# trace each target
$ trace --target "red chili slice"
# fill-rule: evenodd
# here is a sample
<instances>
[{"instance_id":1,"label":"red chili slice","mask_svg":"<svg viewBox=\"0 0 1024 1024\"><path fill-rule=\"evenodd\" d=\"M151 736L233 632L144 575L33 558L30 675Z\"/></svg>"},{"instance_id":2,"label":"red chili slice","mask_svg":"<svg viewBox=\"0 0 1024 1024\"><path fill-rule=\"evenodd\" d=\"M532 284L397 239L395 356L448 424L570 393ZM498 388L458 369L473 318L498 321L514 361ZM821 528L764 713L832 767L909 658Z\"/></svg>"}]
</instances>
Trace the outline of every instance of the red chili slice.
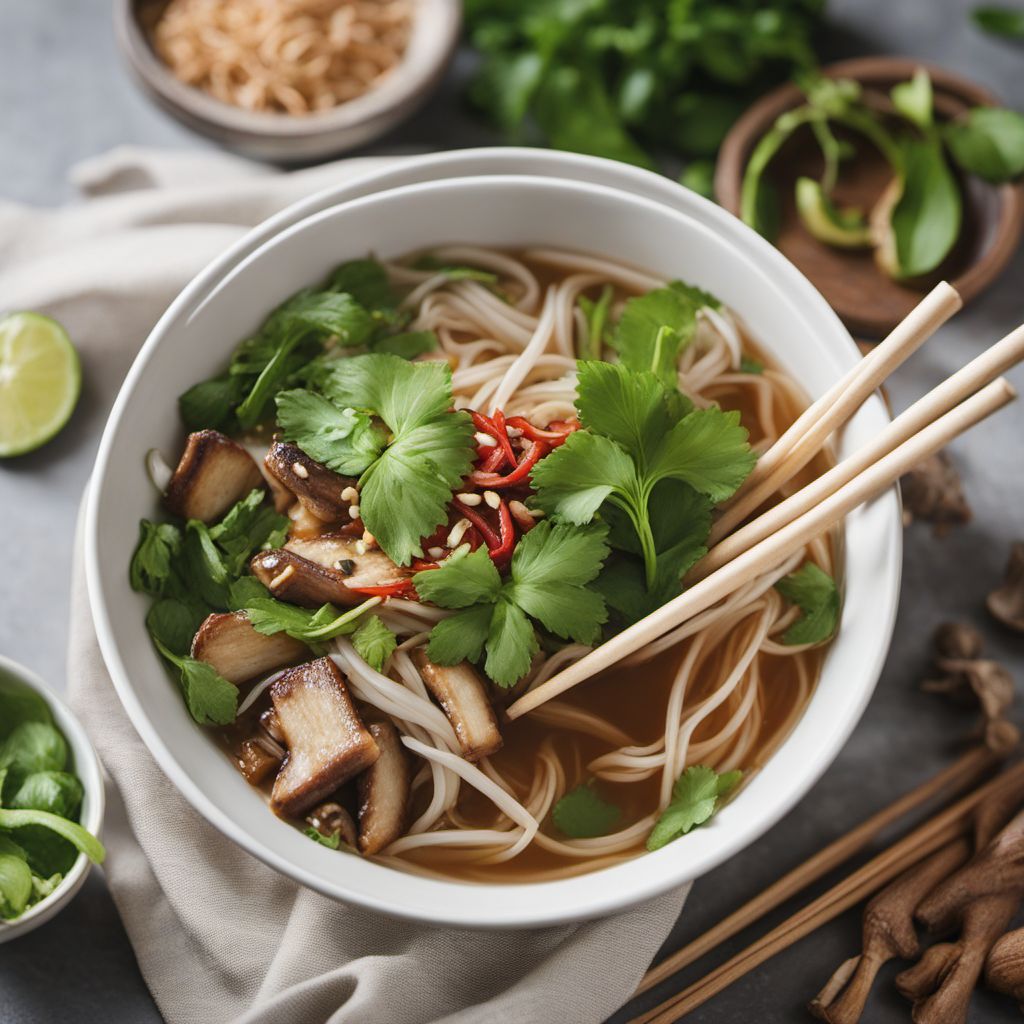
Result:
<instances>
[{"instance_id":1,"label":"red chili slice","mask_svg":"<svg viewBox=\"0 0 1024 1024\"><path fill-rule=\"evenodd\" d=\"M524 436L533 441L544 441L554 447L564 442L569 435L580 428L579 422L574 420L568 421L553 421L546 430L536 427L524 418L519 416L507 419L507 426L520 430Z\"/></svg>"},{"instance_id":2,"label":"red chili slice","mask_svg":"<svg viewBox=\"0 0 1024 1024\"><path fill-rule=\"evenodd\" d=\"M502 538L479 512L455 499L454 504L460 512L479 531L489 551L501 546Z\"/></svg>"},{"instance_id":3,"label":"red chili slice","mask_svg":"<svg viewBox=\"0 0 1024 1024\"><path fill-rule=\"evenodd\" d=\"M490 558L497 564L504 564L511 556L516 542L516 538L511 514L506 501L502 500L499 506L499 517L501 541L499 547L489 550Z\"/></svg>"},{"instance_id":4,"label":"red chili slice","mask_svg":"<svg viewBox=\"0 0 1024 1024\"><path fill-rule=\"evenodd\" d=\"M413 583L412 579L403 579L394 583L379 586L359 587L350 587L352 591L369 596L393 597L406 594L413 589Z\"/></svg>"},{"instance_id":5,"label":"red chili slice","mask_svg":"<svg viewBox=\"0 0 1024 1024\"><path fill-rule=\"evenodd\" d=\"M501 428L490 418L476 411L471 411L472 420L477 431L491 437L496 443L496 450L502 451L503 457L502 461L509 460L514 466L516 459L507 434L504 428L504 419L503 415ZM478 446L478 456L490 460L481 452L487 450L486 446Z\"/></svg>"},{"instance_id":6,"label":"red chili slice","mask_svg":"<svg viewBox=\"0 0 1024 1024\"><path fill-rule=\"evenodd\" d=\"M527 481L531 470L542 457L548 453L550 446L542 441L534 441L514 470L505 476L481 470L476 470L470 474L470 481L478 486L490 489L499 489L516 485Z\"/></svg>"},{"instance_id":7,"label":"red chili slice","mask_svg":"<svg viewBox=\"0 0 1024 1024\"><path fill-rule=\"evenodd\" d=\"M516 466L516 455L512 447L507 431L505 417L503 411L499 409L493 413L492 420L497 431L497 437L499 444L503 450L510 465Z\"/></svg>"}]
</instances>

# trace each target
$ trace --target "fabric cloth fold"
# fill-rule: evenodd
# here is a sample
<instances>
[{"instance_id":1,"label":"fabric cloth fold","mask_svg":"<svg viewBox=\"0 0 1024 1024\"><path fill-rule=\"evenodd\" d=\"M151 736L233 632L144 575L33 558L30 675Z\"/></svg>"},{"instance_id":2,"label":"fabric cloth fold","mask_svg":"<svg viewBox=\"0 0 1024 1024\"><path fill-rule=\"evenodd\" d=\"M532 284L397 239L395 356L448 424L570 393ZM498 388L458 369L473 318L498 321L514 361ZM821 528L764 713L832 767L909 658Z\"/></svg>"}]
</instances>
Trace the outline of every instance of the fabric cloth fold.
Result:
<instances>
[{"instance_id":1,"label":"fabric cloth fold","mask_svg":"<svg viewBox=\"0 0 1024 1024\"><path fill-rule=\"evenodd\" d=\"M336 903L282 877L238 848L193 811L160 771L118 701L98 648L83 581L81 534L76 544L68 673L72 704L86 726L108 774L106 878L153 996L169 1024L316 1022L347 1024L504 1021L579 1024L602 1021L628 998L683 906L685 888L606 920L528 931L469 931L412 924ZM81 165L73 176L91 199L63 210L32 210L0 203L0 294L3 308L33 308L62 320L80 349L94 412L105 414L137 348L168 303L196 272L249 227L301 196L370 168L383 160L353 160L285 175L227 157L120 150Z\"/></svg>"}]
</instances>

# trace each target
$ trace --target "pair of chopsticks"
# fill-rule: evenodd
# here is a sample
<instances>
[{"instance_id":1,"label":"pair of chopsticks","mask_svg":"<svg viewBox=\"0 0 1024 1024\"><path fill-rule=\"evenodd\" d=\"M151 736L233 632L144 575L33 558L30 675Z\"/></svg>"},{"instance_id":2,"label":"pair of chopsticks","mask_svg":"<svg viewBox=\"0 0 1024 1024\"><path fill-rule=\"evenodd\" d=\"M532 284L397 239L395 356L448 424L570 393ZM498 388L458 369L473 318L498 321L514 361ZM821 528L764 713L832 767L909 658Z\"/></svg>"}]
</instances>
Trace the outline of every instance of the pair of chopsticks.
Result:
<instances>
[{"instance_id":1,"label":"pair of chopsticks","mask_svg":"<svg viewBox=\"0 0 1024 1024\"><path fill-rule=\"evenodd\" d=\"M516 719L630 655L721 600L754 577L767 572L843 519L850 511L885 491L921 461L945 447L950 441L1011 401L1017 393L1001 374L1024 358L1024 325L1016 329L919 400L866 445L826 473L734 533L728 533L805 466L830 438L898 366L962 306L959 295L950 285L939 283L895 330L799 418L762 457L711 531L714 547L687 577L690 588L515 701L507 710L508 718Z\"/></svg>"},{"instance_id":2,"label":"pair of chopsticks","mask_svg":"<svg viewBox=\"0 0 1024 1024\"><path fill-rule=\"evenodd\" d=\"M876 892L922 859L968 831L975 808L992 795L1017 790L1024 784L1024 762L1019 762L952 804L875 857L751 945L696 982L649 1010L632 1019L628 1024L673 1024L753 969ZM962 791L992 767L994 760L986 750L973 750L951 766L825 849L705 934L650 970L637 989L637 995L666 979L764 915L864 847L883 828L917 806L939 794Z\"/></svg>"}]
</instances>

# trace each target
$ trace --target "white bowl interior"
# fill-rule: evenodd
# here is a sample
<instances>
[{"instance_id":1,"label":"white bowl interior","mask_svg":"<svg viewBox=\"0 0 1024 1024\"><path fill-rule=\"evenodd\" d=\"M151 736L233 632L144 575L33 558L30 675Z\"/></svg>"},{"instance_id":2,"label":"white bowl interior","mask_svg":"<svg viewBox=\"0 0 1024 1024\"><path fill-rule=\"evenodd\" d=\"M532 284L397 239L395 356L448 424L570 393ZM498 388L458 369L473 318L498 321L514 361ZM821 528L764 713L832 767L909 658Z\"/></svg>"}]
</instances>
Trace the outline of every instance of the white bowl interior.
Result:
<instances>
[{"instance_id":1,"label":"white bowl interior","mask_svg":"<svg viewBox=\"0 0 1024 1024\"><path fill-rule=\"evenodd\" d=\"M275 818L205 734L192 723L151 647L142 622L147 602L128 587L127 569L140 517L160 514L141 461L151 446L176 456L183 436L174 405L177 393L221 368L236 341L255 329L272 307L298 289L321 280L336 263L371 252L387 257L449 241L507 247L546 245L596 253L698 284L715 293L746 321L762 346L813 395L821 394L858 356L851 340L835 319L820 316L821 299L779 254L767 258L757 238L750 255L716 229L652 201L594 185L536 178L494 176L439 181L403 187L329 208L283 230L232 268L216 284L198 279L195 294L183 294L149 338L115 406L98 457L87 526L90 593L101 646L122 700L141 735L178 788L211 822L261 859L322 893L400 915L459 925L519 926L590 917L639 901L702 874L756 838L797 802L837 753L870 697L888 647L898 588L900 539L896 496L890 494L849 516L846 526L845 604L841 631L831 647L820 684L801 722L773 758L711 825L658 852L598 873L560 881L518 886L474 885L428 880L327 851ZM850 450L875 434L887 418L881 402L872 399L849 424L841 446Z\"/></svg>"},{"instance_id":2,"label":"white bowl interior","mask_svg":"<svg viewBox=\"0 0 1024 1024\"><path fill-rule=\"evenodd\" d=\"M103 819L104 795L102 775L96 754L83 728L67 706L49 690L40 677L8 658L0 656L0 676L5 676L40 694L49 706L56 725L66 739L71 755L70 769L81 779L84 792L79 821L86 829L95 835L99 834ZM0 921L0 943L27 933L51 918L71 900L83 883L92 865L85 855L80 853L70 870L55 890L13 921Z\"/></svg>"}]
</instances>

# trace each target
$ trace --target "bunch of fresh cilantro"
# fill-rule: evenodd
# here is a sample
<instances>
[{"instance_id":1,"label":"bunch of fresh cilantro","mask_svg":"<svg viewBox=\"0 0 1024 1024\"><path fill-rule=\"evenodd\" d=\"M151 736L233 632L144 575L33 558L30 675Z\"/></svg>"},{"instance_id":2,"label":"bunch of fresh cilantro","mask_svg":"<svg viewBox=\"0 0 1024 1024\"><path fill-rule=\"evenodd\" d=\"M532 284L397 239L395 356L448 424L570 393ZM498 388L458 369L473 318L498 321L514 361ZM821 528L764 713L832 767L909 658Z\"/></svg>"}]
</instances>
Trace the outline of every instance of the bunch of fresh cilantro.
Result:
<instances>
[{"instance_id":1,"label":"bunch of fresh cilantro","mask_svg":"<svg viewBox=\"0 0 1024 1024\"><path fill-rule=\"evenodd\" d=\"M468 38L482 55L482 62L470 89L471 102L506 132L523 139L528 125L552 146L652 167L654 152L710 157L739 113L766 88L816 64L811 37L825 5L822 0L466 0L465 17Z\"/></svg>"}]
</instances>

